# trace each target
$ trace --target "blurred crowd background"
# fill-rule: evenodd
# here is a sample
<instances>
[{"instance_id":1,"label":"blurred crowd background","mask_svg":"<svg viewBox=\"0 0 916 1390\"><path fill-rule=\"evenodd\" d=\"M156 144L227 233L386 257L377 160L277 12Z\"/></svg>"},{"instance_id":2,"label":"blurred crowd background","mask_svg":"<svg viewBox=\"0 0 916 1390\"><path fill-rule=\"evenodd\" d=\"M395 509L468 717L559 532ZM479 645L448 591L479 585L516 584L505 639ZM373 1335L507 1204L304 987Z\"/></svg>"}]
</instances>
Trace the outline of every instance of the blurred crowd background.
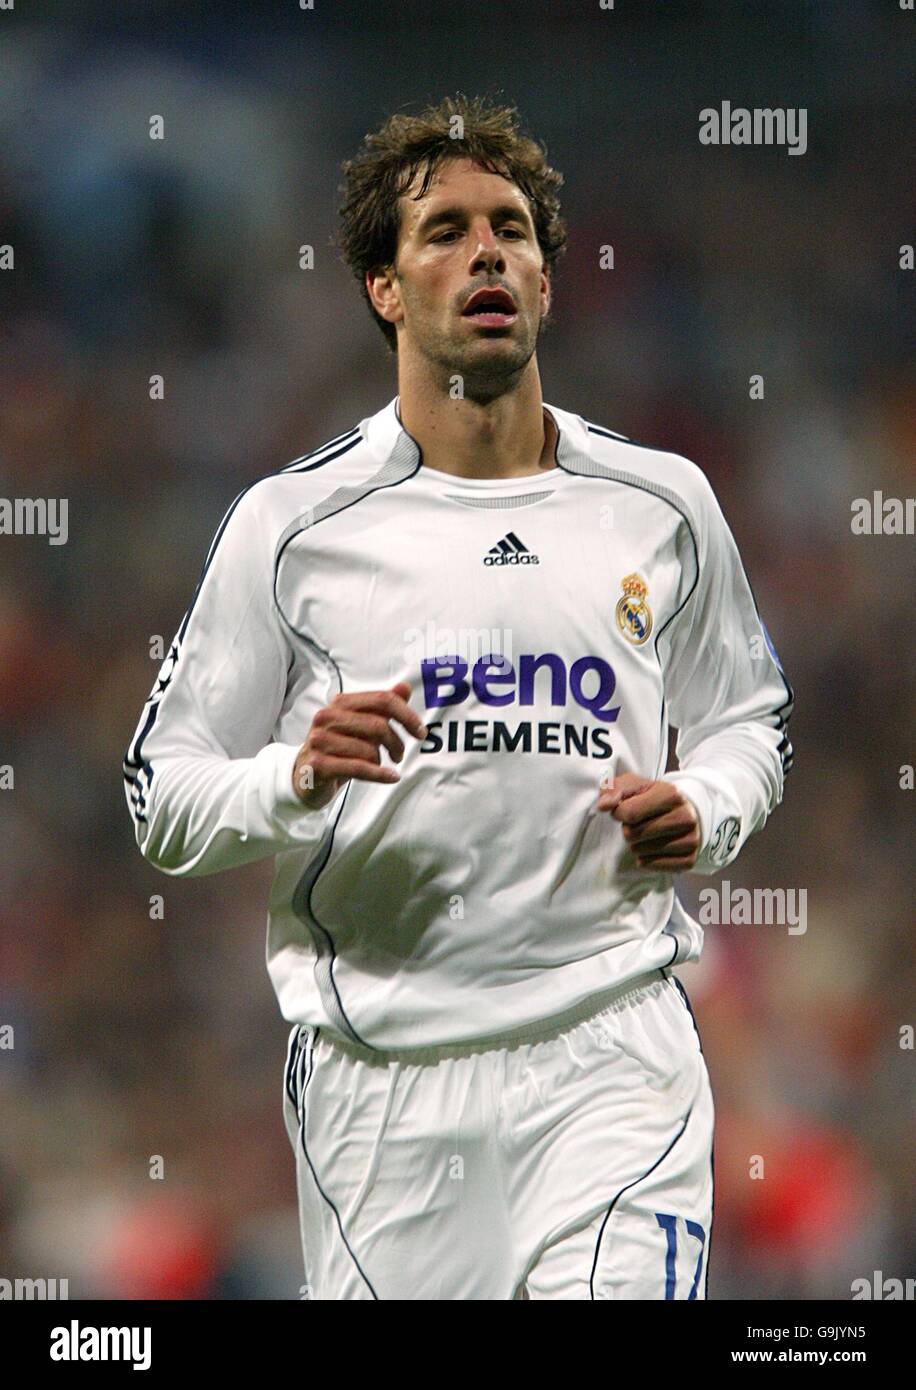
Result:
<instances>
[{"instance_id":1,"label":"blurred crowd background","mask_svg":"<svg viewBox=\"0 0 916 1390\"><path fill-rule=\"evenodd\" d=\"M708 472L730 523L798 703L791 731L797 755L783 806L727 875L734 886L805 889L809 928L710 926L702 964L680 970L698 1018L718 1109L711 1298L850 1298L852 1279L914 1275L914 1053L901 1048L900 1030L914 1019L913 792L900 788L900 768L914 760L913 537L851 534L852 499L915 494L911 273L899 267L900 246L912 240L912 15L891 2L634 4L524 3L432 5L406 0L296 4L25 5L0 16L0 243L14 247L16 266L1 273L0 494L69 498L69 543L53 547L41 536L0 536L0 763L14 768L15 788L0 791L0 1025L12 1025L15 1047L0 1050L0 1277L68 1277L70 1296L297 1299L301 1282L293 1160L280 1113L286 1035L263 964L270 860L210 879L167 880L139 856L122 791L120 762L157 671L149 643L176 632L215 529L236 492L377 411L396 394L395 364L332 245L340 164L388 113L460 90L513 102L563 174L571 244L555 281L555 312L538 348L545 399L631 437L686 454ZM808 109L808 150L701 147L697 113L722 102ZM688 911L711 880L686 877L679 884ZM149 400L149 377L164 375L165 401ZM149 1180L150 1156L164 1156L165 1181ZM298 248L315 247L315 269L299 270ZM153 114L165 117L164 141L147 136ZM750 375L764 376L764 400L749 398ZM599 247L614 246L615 269L599 268ZM765 1159L765 1180L748 1179L755 1154ZM164 919L150 918L152 894L164 895Z\"/></svg>"}]
</instances>

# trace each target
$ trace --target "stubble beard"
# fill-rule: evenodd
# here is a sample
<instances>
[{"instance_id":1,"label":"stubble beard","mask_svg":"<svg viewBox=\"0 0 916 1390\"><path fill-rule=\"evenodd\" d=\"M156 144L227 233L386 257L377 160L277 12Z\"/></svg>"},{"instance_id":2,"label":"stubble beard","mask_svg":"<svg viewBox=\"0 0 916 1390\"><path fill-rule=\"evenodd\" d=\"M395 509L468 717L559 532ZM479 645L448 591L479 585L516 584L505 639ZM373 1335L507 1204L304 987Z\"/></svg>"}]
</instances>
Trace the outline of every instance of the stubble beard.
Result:
<instances>
[{"instance_id":1,"label":"stubble beard","mask_svg":"<svg viewBox=\"0 0 916 1390\"><path fill-rule=\"evenodd\" d=\"M422 346L422 353L432 367L444 391L450 393L454 390L455 377L460 378L462 397L478 404L487 404L512 390L535 352L541 326L539 321L534 330L523 342L515 338L498 352L486 356L474 342L459 342L456 337L443 334L427 339Z\"/></svg>"}]
</instances>

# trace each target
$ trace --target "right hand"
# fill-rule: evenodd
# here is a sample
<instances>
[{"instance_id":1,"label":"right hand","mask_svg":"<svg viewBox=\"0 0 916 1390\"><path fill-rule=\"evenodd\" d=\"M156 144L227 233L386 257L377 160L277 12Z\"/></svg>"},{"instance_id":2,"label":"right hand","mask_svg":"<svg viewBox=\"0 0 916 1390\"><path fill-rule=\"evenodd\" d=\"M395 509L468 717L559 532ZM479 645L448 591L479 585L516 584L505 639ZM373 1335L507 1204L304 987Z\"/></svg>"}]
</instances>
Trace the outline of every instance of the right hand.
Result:
<instances>
[{"instance_id":1,"label":"right hand","mask_svg":"<svg viewBox=\"0 0 916 1390\"><path fill-rule=\"evenodd\" d=\"M407 703L411 692L410 683L400 682L389 690L340 693L314 716L309 733L296 758L292 776L294 790L307 809L316 810L330 802L345 781L352 779L391 784L400 780L398 771L380 766L380 746L384 746L396 763L404 757L404 743L388 722L394 720L419 739L427 738L427 730L421 718Z\"/></svg>"}]
</instances>

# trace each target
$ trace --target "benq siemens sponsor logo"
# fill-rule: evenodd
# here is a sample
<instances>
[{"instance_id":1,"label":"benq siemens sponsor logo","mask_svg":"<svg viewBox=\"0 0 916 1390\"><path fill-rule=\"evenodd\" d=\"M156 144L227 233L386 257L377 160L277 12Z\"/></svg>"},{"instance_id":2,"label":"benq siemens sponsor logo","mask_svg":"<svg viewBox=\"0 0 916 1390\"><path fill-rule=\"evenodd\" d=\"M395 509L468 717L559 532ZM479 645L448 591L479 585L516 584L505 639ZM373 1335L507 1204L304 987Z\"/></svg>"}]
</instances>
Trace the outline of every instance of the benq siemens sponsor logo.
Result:
<instances>
[{"instance_id":1,"label":"benq siemens sponsor logo","mask_svg":"<svg viewBox=\"0 0 916 1390\"><path fill-rule=\"evenodd\" d=\"M532 554L514 532L509 532L484 557L483 562L485 566L530 565L539 564L539 558L536 554Z\"/></svg>"},{"instance_id":2,"label":"benq siemens sponsor logo","mask_svg":"<svg viewBox=\"0 0 916 1390\"><path fill-rule=\"evenodd\" d=\"M429 735L420 746L421 755L447 752L513 752L578 755L599 759L611 758L613 751L606 726L617 721L621 706L611 702L617 685L614 669L604 658L586 654L568 665L559 654L547 652L540 654L520 654L515 664L502 654L484 654L473 665L459 656L427 657L420 662L426 710L458 706L471 702L490 708L548 706L568 711L571 704L585 711L599 724L569 723L559 720L504 720L466 717L452 720L426 720Z\"/></svg>"}]
</instances>

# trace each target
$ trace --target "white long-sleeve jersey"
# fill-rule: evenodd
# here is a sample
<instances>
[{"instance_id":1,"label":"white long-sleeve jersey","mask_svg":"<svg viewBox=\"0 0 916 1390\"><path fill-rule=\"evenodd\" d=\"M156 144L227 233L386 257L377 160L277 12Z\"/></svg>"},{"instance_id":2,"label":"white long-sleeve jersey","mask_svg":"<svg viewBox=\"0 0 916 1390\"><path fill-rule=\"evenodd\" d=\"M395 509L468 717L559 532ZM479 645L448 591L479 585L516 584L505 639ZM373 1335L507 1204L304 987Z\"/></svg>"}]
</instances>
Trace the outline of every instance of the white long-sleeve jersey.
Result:
<instances>
[{"instance_id":1,"label":"white long-sleeve jersey","mask_svg":"<svg viewBox=\"0 0 916 1390\"><path fill-rule=\"evenodd\" d=\"M428 468L400 420L398 399L308 456L250 485L235 499L214 537L196 589L124 758L126 791L139 847L167 875L202 875L275 854L267 940L268 967L284 1017L378 1049L434 1046L504 1036L580 1006L649 969L698 958L703 932L677 901L670 874L638 869L615 819L595 809L603 781L625 771L676 782L697 808L703 844L695 872L710 873L729 864L780 801L792 751L786 730L794 698L759 614L731 533L704 473L681 456L635 444L558 407L545 405L557 427L556 466L535 476L477 481ZM429 731L423 742L401 731L407 749L396 785L351 781L320 811L306 811L291 785L293 765L315 713L337 693L388 688L403 680ZM669 721L677 731L678 770L666 774Z\"/></svg>"}]
</instances>

